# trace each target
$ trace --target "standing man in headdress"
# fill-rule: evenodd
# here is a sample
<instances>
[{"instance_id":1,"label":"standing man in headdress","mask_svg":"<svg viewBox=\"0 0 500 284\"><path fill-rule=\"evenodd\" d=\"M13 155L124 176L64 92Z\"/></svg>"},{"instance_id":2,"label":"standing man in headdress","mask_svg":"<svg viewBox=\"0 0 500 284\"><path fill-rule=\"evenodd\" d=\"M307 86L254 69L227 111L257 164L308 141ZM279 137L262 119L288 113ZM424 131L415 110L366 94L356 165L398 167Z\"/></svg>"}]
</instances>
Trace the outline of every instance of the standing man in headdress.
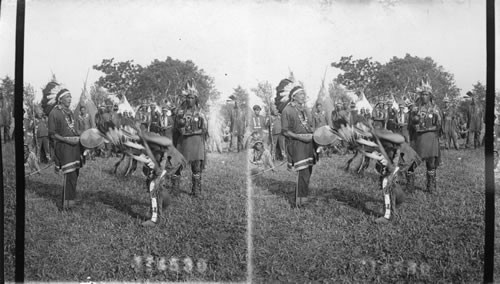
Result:
<instances>
[{"instance_id":1,"label":"standing man in headdress","mask_svg":"<svg viewBox=\"0 0 500 284\"><path fill-rule=\"evenodd\" d=\"M184 100L176 112L174 123L174 127L179 134L174 144L186 159L191 166L192 178L192 184L191 195L195 196L201 193L202 187L202 169L204 168L205 156L205 137L207 133L207 121L201 110L199 105L198 92L194 86L194 81L189 80L183 90ZM174 193L179 191L180 180L182 168L179 168L172 178L172 184Z\"/></svg>"},{"instance_id":2,"label":"standing man in headdress","mask_svg":"<svg viewBox=\"0 0 500 284\"><path fill-rule=\"evenodd\" d=\"M471 102L468 108L467 113L467 127L469 132L467 136L466 148L470 148L470 141L472 140L474 145L474 149L475 149L481 146L480 142L480 135L482 128L483 121L483 117L482 112L480 107L477 103L473 93L469 91L467 94L471 98Z\"/></svg>"},{"instance_id":3,"label":"standing man in headdress","mask_svg":"<svg viewBox=\"0 0 500 284\"><path fill-rule=\"evenodd\" d=\"M317 156L312 138L313 134L312 124L309 120L305 104L306 94L301 86L295 86L289 91L288 102L282 111L281 121L283 134L286 138L286 147L288 164L288 168L298 172L297 186L295 192L295 206L301 206L308 202L309 188L309 184L313 166L316 164ZM277 100L283 102L280 93L286 94L283 89L278 89L282 84L281 82L277 89L278 93Z\"/></svg>"},{"instance_id":4,"label":"standing man in headdress","mask_svg":"<svg viewBox=\"0 0 500 284\"><path fill-rule=\"evenodd\" d=\"M458 150L458 137L457 132L459 125L458 121L457 112L451 104L449 98L445 95L444 102L444 108L442 111L442 128L444 136L445 143L445 150L451 148L451 143L452 141L454 146L455 150Z\"/></svg>"},{"instance_id":5,"label":"standing man in headdress","mask_svg":"<svg viewBox=\"0 0 500 284\"><path fill-rule=\"evenodd\" d=\"M439 134L441 123L441 112L433 100L432 88L429 84L422 82L422 87L417 89L417 92L420 96L415 108L411 115L412 119L412 123L415 131L415 150L421 159L425 161L427 172L427 182L426 191L432 193L436 191L436 170L440 163Z\"/></svg>"},{"instance_id":6,"label":"standing man in headdress","mask_svg":"<svg viewBox=\"0 0 500 284\"><path fill-rule=\"evenodd\" d=\"M50 138L54 141L54 145L56 168L64 174L63 194L63 209L68 209L74 207L77 193L76 189L79 170L82 165L81 155L81 151L78 132L75 128L75 120L73 116L73 112L69 109L71 102L71 93L66 89L62 89L57 93L56 98L57 104L50 113L48 119L48 131Z\"/></svg>"}]
</instances>

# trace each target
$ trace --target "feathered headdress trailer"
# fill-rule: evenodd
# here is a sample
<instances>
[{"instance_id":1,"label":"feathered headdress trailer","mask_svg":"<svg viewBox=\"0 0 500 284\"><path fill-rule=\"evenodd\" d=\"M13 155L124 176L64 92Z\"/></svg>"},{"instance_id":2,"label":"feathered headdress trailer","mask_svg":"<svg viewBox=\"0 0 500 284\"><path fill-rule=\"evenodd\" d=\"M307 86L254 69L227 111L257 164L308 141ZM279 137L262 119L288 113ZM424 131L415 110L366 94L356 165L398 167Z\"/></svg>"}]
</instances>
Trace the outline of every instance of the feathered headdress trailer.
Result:
<instances>
[{"instance_id":1,"label":"feathered headdress trailer","mask_svg":"<svg viewBox=\"0 0 500 284\"><path fill-rule=\"evenodd\" d=\"M282 80L281 80L279 84L276 88L276 91L275 104L279 113L282 113L283 110L288 103L291 99L290 93L295 86L293 81L287 78Z\"/></svg>"},{"instance_id":2,"label":"feathered headdress trailer","mask_svg":"<svg viewBox=\"0 0 500 284\"><path fill-rule=\"evenodd\" d=\"M58 93L63 89L62 85L55 81L50 81L42 90L42 96L41 105L43 113L48 116L51 111L56 104L57 106L58 100Z\"/></svg>"}]
</instances>

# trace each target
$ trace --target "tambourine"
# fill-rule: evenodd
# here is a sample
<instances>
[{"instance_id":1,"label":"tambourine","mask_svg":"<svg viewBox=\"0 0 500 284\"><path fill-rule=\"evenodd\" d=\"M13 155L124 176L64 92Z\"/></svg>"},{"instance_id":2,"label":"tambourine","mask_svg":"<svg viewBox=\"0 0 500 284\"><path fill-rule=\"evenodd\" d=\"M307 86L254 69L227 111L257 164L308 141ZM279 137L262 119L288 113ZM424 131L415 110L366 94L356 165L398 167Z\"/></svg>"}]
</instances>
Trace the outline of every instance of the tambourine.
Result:
<instances>
[{"instance_id":1,"label":"tambourine","mask_svg":"<svg viewBox=\"0 0 500 284\"><path fill-rule=\"evenodd\" d=\"M86 130L79 136L81 137L75 136L77 137L67 137L67 139L74 139L75 142L79 140L82 145L86 148L90 149L95 148L103 144L104 142L104 138L96 128L91 128Z\"/></svg>"},{"instance_id":2,"label":"tambourine","mask_svg":"<svg viewBox=\"0 0 500 284\"><path fill-rule=\"evenodd\" d=\"M333 143L337 140L339 139L338 136L333 133L331 127L327 125L320 127L314 131L313 135L313 139L315 143L321 146L325 146L329 145Z\"/></svg>"}]
</instances>

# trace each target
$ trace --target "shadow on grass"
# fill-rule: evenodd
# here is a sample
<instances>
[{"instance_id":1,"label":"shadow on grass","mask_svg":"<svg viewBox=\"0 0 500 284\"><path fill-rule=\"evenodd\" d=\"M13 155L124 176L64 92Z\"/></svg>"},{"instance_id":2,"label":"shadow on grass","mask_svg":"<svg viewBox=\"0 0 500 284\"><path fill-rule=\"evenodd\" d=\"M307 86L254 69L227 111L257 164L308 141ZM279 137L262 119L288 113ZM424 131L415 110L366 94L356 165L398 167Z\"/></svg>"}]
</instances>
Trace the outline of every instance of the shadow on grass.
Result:
<instances>
[{"instance_id":1,"label":"shadow on grass","mask_svg":"<svg viewBox=\"0 0 500 284\"><path fill-rule=\"evenodd\" d=\"M134 211L133 206L137 205L141 207L149 207L148 203L141 202L126 195L117 192L109 191L77 191L77 193L80 198L82 203L89 204L101 203L107 205L132 217L132 218L147 219L147 217ZM43 198L45 198L54 202L59 210L62 210L62 185L49 184L33 181L26 183L26 188Z\"/></svg>"},{"instance_id":2,"label":"shadow on grass","mask_svg":"<svg viewBox=\"0 0 500 284\"><path fill-rule=\"evenodd\" d=\"M286 181L282 181L269 178L260 176L252 178L252 184L258 187L265 189L271 193L278 196L283 197L288 202L291 207L295 206L295 189L296 185L294 182Z\"/></svg>"},{"instance_id":3,"label":"shadow on grass","mask_svg":"<svg viewBox=\"0 0 500 284\"><path fill-rule=\"evenodd\" d=\"M315 206L326 206L326 204L335 202L344 204L362 212L368 215L373 215L377 216L381 214L375 209L366 207L366 203L380 203L380 200L374 198L361 192L355 190L349 189L332 188L313 191L309 198L309 204L305 206L311 209ZM266 189L271 193L282 197L286 199L290 206L295 206L295 191L296 183L289 181L281 181L266 177L261 177L263 176L252 179L253 184L259 187Z\"/></svg>"}]
</instances>

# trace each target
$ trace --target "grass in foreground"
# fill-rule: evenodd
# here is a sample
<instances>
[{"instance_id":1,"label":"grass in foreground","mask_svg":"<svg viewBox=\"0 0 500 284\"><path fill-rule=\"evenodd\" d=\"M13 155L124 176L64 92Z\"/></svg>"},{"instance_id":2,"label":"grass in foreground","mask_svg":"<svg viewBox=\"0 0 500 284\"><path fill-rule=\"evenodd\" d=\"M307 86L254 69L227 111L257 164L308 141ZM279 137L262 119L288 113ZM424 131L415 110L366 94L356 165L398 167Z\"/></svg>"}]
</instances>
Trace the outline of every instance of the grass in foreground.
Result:
<instances>
[{"instance_id":1,"label":"grass in foreground","mask_svg":"<svg viewBox=\"0 0 500 284\"><path fill-rule=\"evenodd\" d=\"M324 158L314 167L311 184L313 202L304 209L292 209L289 203L293 196L296 174L286 170L286 166L282 166L276 173L269 172L253 178L253 199L254 205L253 233L254 249L253 260L255 281L314 282L334 283L345 282L353 283L366 282L392 283L401 281L439 283L459 282L466 283L482 281L484 234L484 155L482 150L448 151L443 153L444 165L438 169L438 192L431 195L419 190L406 196L406 201L396 209L398 216L390 225L377 225L373 221L383 213L383 196L377 185L377 176L372 165L363 178L340 169L349 156L335 156ZM425 165L421 165L417 172L416 186L425 188Z\"/></svg>"},{"instance_id":2,"label":"grass in foreground","mask_svg":"<svg viewBox=\"0 0 500 284\"><path fill-rule=\"evenodd\" d=\"M143 176L140 168L130 177L117 177L109 172L117 158L104 159L100 158L88 162L81 170L77 188L84 203L70 212L61 212L58 208L61 202L62 176L54 173L53 166L45 170L43 175L34 175L26 179L26 227L25 250L25 279L29 281L86 281L89 277L93 281L242 281L246 279L247 253L246 230L247 223L246 208L246 189L243 159L234 155L209 154L209 163L203 175L203 192L201 197L193 198L187 195L191 182L189 169L183 172L182 187L186 193L174 198L166 211L162 223L154 228L142 228L139 223L148 219L150 203ZM13 281L13 269L5 275L8 281ZM7 190L10 200L14 189L11 185ZM13 210L9 200L7 210ZM14 224L7 223L6 227L12 228ZM7 176L15 173L8 171Z\"/></svg>"}]
</instances>

